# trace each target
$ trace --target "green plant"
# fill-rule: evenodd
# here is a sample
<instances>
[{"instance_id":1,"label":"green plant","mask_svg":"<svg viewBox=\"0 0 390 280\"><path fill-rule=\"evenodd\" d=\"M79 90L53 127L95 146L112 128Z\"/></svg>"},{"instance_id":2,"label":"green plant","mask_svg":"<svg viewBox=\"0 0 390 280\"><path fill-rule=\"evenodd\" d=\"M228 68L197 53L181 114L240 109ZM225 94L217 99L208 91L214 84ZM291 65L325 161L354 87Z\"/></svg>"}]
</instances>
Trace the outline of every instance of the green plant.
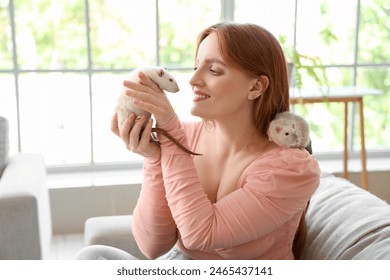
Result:
<instances>
[{"instance_id":1,"label":"green plant","mask_svg":"<svg viewBox=\"0 0 390 280\"><path fill-rule=\"evenodd\" d=\"M312 56L299 52L296 48L296 46L292 46L286 47L286 41L287 41L285 36L280 36L279 40L284 50L287 57L292 65L289 70L292 71L291 76L291 82L293 86L299 89L303 89L303 77L307 77L315 81L317 85L323 92L325 95L326 90L329 86L328 79L326 74L326 70L324 66L321 58L317 56ZM328 45L334 41L338 40L336 35L332 31L330 26L327 26L319 33L324 43Z\"/></svg>"},{"instance_id":2,"label":"green plant","mask_svg":"<svg viewBox=\"0 0 390 280\"><path fill-rule=\"evenodd\" d=\"M323 66L321 58L314 56L310 56L302 54L295 50L293 53L293 59L292 59L294 67L294 86L298 88L298 89L302 89L303 85L303 76L305 75L314 80L318 86L322 89L328 87L328 81L325 68Z\"/></svg>"}]
</instances>

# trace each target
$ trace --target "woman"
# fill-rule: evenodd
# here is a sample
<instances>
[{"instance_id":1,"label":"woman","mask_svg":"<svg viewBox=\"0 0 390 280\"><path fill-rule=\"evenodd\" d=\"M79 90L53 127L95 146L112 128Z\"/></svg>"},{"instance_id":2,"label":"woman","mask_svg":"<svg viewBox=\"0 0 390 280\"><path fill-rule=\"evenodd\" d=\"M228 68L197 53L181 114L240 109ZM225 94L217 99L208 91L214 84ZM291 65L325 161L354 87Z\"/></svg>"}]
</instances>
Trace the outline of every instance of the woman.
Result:
<instances>
[{"instance_id":1,"label":"woman","mask_svg":"<svg viewBox=\"0 0 390 280\"><path fill-rule=\"evenodd\" d=\"M175 245L185 257L192 259L294 259L293 241L309 200L319 183L319 168L317 162L307 151L298 149L283 149L268 140L267 131L270 122L277 113L289 110L289 89L286 62L281 48L275 37L261 27L251 24L220 23L208 28L199 35L196 53L195 71L190 81L194 94L191 113L204 121L193 123L181 123L162 91L142 74L140 75L143 85L129 82L123 83L128 87L127 94L133 98L135 103L155 116L157 126L164 129L201 156L188 155L167 139L160 137L160 147L149 140L153 121L131 115L119 130L114 116L112 129L125 143L129 150L144 156L144 179L141 193L133 217L133 233L141 250L148 258L155 259L170 251ZM126 258L125 253L117 253L118 258ZM108 254L102 253L102 258L112 258ZM140 131L146 121L145 130ZM176 258L169 254L167 258Z\"/></svg>"}]
</instances>

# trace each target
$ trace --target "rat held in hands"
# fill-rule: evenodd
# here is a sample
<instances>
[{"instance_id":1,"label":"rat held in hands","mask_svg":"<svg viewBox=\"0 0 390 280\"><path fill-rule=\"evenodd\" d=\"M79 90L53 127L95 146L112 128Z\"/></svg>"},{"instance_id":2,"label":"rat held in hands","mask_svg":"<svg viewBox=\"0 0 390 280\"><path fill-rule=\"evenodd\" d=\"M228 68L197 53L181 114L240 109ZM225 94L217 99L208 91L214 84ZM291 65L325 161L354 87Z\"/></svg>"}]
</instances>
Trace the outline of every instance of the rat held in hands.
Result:
<instances>
[{"instance_id":1,"label":"rat held in hands","mask_svg":"<svg viewBox=\"0 0 390 280\"><path fill-rule=\"evenodd\" d=\"M284 148L294 148L305 149L310 144L309 129L308 124L304 118L293 113L289 112L283 112L277 114L271 122L268 130L268 134L269 140L274 142L280 146Z\"/></svg>"},{"instance_id":2,"label":"rat held in hands","mask_svg":"<svg viewBox=\"0 0 390 280\"><path fill-rule=\"evenodd\" d=\"M138 76L139 72L142 72L160 87L160 89L170 92L175 93L179 91L178 85L175 79L166 69L159 67L152 67L148 68L139 68L132 71L127 79L128 80L136 83L140 83L140 80ZM151 116L150 113L145 111L138 107L134 104L132 98L126 95L126 89L127 88L123 87L120 94L118 98L118 101L115 112L116 110L118 117L118 127L121 127L124 121L129 115L132 112L139 116L144 114L148 120ZM179 148L188 153L194 155L201 155L191 151L185 147L173 137L168 133L164 130L160 128L156 127L152 128L152 132L163 135L176 144ZM152 141L154 141L158 144L160 143L152 137Z\"/></svg>"},{"instance_id":3,"label":"rat held in hands","mask_svg":"<svg viewBox=\"0 0 390 280\"><path fill-rule=\"evenodd\" d=\"M179 88L177 83L173 76L164 69L162 68L152 68L138 68L131 72L127 80L137 83L141 82L138 76L139 72L142 72L159 86L163 90L174 93L178 92ZM145 111L134 105L132 98L126 95L126 89L127 88L123 87L118 99L118 103L116 109L118 116L118 126L120 127L126 118L128 117L129 113L134 112L137 116L144 115L148 118L150 118L151 114Z\"/></svg>"}]
</instances>

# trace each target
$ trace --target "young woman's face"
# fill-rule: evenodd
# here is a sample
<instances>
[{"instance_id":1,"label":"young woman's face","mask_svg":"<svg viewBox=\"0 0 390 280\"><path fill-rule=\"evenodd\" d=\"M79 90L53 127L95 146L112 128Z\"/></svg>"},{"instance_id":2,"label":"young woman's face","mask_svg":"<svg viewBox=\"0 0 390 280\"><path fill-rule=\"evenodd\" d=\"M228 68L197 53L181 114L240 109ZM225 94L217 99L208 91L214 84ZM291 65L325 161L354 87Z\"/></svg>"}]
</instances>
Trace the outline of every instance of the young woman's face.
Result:
<instances>
[{"instance_id":1,"label":"young woman's face","mask_svg":"<svg viewBox=\"0 0 390 280\"><path fill-rule=\"evenodd\" d=\"M193 101L192 114L208 120L217 120L228 117L238 117L250 114L252 109L252 102L248 97L257 79L249 76L239 69L227 65L222 56L219 49L219 42L216 34L212 33L201 42L198 51L198 55L196 59L195 71L190 81L191 86L194 94Z\"/></svg>"}]
</instances>

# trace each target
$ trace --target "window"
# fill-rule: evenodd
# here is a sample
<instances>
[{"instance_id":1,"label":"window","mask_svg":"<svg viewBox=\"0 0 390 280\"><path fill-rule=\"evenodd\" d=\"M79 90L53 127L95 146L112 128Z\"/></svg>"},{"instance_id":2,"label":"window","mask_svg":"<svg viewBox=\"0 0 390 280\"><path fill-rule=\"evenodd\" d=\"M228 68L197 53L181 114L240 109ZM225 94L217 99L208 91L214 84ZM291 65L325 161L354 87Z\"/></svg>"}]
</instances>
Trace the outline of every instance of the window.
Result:
<instances>
[{"instance_id":1,"label":"window","mask_svg":"<svg viewBox=\"0 0 390 280\"><path fill-rule=\"evenodd\" d=\"M313 67L314 71L325 71L327 79L326 85L331 87L354 86L373 88L383 91L381 96L368 96L364 98L366 146L370 155L389 155L390 145L390 129L389 125L390 107L390 51L386 47L390 42L390 22L389 18L390 4L383 0L347 0L343 1L331 0L298 0L294 1L272 0L257 1L253 0L235 1L235 20L241 22L249 21L262 25L271 31L281 42L285 50L286 56L292 60L292 49L303 55L315 58L320 58L321 69ZM303 107L295 106L296 111L305 116L310 123L313 142L315 152L324 155L339 155L343 147L343 135L342 124L344 108L342 104L332 104L325 105L319 104L307 105ZM360 142L358 125L357 108L353 107L350 128L352 136L349 140L352 154L359 154ZM319 86L307 73L303 72L302 76L304 87Z\"/></svg>"},{"instance_id":2,"label":"window","mask_svg":"<svg viewBox=\"0 0 390 280\"><path fill-rule=\"evenodd\" d=\"M188 81L192 71L196 38L200 30L224 18L241 22L252 22L267 27L281 42L287 55L290 59L294 50L311 57L319 57L323 68L312 67L318 70L325 69L328 82L330 86L344 86L355 85L380 89L384 95L365 97L366 141L369 152L390 153L390 132L388 117L390 113L390 51L387 47L390 43L390 5L384 0L344 0L298 0L294 1L272 0L223 0L219 1L159 0L130 1L50 0L23 1L19 0L0 0L0 82L2 89L0 96L0 113L10 120L11 153L22 152L42 152L49 168L75 166L76 168L141 162L139 157L127 151L120 140L109 131L109 124L122 81L130 70L141 65L161 65L169 68L178 80L181 90L177 95L169 95L179 115L183 118L190 118L189 111L191 92ZM310 120L313 140L316 144L316 151L329 154L341 151L343 140L339 125L343 108L334 103L326 106L316 104L296 109ZM359 152L358 137L351 137L351 152ZM304 72L302 78L305 85L313 85L313 80ZM358 119L352 118L350 130L358 124Z\"/></svg>"},{"instance_id":3,"label":"window","mask_svg":"<svg viewBox=\"0 0 390 280\"><path fill-rule=\"evenodd\" d=\"M120 89L121 82L132 69L141 65L162 65L171 69L183 90L172 99L179 113L182 102L189 103L190 89L188 85L188 77L193 66L193 57L196 38L201 28L220 20L220 1L190 1L184 0L157 1L153 0L131 1L43 0L32 1L2 0L0 4L0 35L2 39L0 47L0 80L3 87L0 99L0 114L4 115L10 120L11 152L39 152L43 154L48 167L59 166L102 164L135 161L141 160L138 156L127 151L121 141L110 132L109 125Z\"/></svg>"}]
</instances>

